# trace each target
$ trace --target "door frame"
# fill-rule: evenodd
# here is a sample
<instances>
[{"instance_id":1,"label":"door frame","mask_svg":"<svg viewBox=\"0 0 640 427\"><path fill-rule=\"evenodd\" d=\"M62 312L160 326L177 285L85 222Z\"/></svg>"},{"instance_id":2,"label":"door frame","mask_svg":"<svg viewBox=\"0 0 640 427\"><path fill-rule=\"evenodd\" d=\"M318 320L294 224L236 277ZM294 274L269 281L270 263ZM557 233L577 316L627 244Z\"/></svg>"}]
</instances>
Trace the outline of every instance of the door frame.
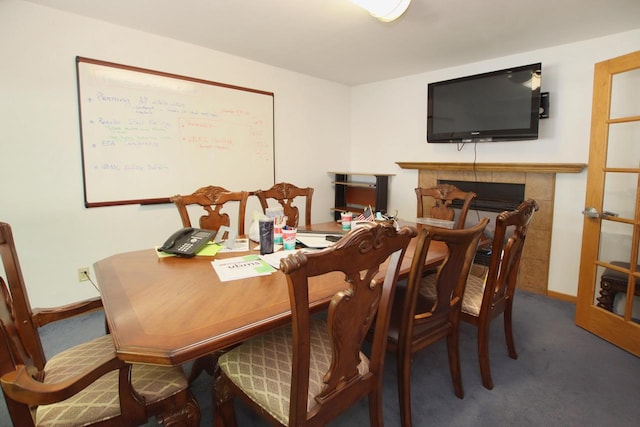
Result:
<instances>
[{"instance_id":1,"label":"door frame","mask_svg":"<svg viewBox=\"0 0 640 427\"><path fill-rule=\"evenodd\" d=\"M632 321L630 298L634 291L634 286L628 286L626 310L623 316L608 311L595 305L595 297L598 266L608 268L609 264L598 259L600 242L601 219L585 217L583 223L583 235L575 321L577 325L640 357L640 324ZM640 121L640 115L618 119L610 119L611 95L614 75L640 68L640 51L632 53L597 63L594 68L594 79L589 160L587 176L587 187L585 206L595 207L601 213L603 209L605 175L607 171L606 156L610 125L623 122ZM634 228L632 239L632 258L637 259L637 254L640 225L639 202L640 194L636 193L635 214L633 219L625 222L633 224ZM640 167L614 171L640 174ZM630 282L635 284L635 279L640 277L639 273L630 274Z\"/></svg>"}]
</instances>

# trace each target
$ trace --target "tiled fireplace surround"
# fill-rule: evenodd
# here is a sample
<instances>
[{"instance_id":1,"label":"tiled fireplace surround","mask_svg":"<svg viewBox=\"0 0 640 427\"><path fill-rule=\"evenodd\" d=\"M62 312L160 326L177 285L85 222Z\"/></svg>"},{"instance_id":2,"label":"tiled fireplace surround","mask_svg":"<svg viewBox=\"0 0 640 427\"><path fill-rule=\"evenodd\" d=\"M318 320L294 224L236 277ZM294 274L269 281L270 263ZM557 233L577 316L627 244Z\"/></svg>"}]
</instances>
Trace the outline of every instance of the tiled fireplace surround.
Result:
<instances>
[{"instance_id":1,"label":"tiled fireplace surround","mask_svg":"<svg viewBox=\"0 0 640 427\"><path fill-rule=\"evenodd\" d=\"M521 263L517 287L532 292L546 295L547 291L554 202L555 179L556 173L577 173L583 170L586 164L494 163L438 163L398 162L397 164L404 169L415 169L419 170L418 179L418 187L431 187L437 185L438 179L447 180L525 184L525 199L533 198L537 201L539 208L529 229Z\"/></svg>"}]
</instances>

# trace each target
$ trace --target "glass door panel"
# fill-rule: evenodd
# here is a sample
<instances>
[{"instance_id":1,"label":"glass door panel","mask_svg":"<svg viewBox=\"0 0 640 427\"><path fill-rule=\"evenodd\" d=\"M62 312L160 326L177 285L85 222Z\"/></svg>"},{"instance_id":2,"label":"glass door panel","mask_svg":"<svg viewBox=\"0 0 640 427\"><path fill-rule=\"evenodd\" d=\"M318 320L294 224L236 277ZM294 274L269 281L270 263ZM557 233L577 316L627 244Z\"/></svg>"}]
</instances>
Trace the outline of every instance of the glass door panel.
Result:
<instances>
[{"instance_id":1,"label":"glass door panel","mask_svg":"<svg viewBox=\"0 0 640 427\"><path fill-rule=\"evenodd\" d=\"M611 103L610 118L615 119L636 116L640 115L640 81L640 69L625 71L624 73L614 74L612 78Z\"/></svg>"},{"instance_id":2,"label":"glass door panel","mask_svg":"<svg viewBox=\"0 0 640 427\"><path fill-rule=\"evenodd\" d=\"M638 179L638 173L623 173L607 172L605 176L605 180L603 200L603 215L608 212L622 221L633 221L635 217L636 207L636 198ZM639 156L636 161L640 160Z\"/></svg>"},{"instance_id":3,"label":"glass door panel","mask_svg":"<svg viewBox=\"0 0 640 427\"><path fill-rule=\"evenodd\" d=\"M640 121L617 123L610 125L609 130L609 141L607 149L607 167L612 168L639 168L638 159L640 159Z\"/></svg>"}]
</instances>

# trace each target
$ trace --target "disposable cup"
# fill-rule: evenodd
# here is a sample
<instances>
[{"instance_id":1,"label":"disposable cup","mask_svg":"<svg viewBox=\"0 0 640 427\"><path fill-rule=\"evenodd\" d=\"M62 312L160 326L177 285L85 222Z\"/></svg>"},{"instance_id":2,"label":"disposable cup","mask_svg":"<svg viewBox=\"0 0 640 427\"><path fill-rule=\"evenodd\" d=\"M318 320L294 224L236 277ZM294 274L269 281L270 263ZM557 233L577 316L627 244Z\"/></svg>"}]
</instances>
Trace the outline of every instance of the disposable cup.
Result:
<instances>
[{"instance_id":1,"label":"disposable cup","mask_svg":"<svg viewBox=\"0 0 640 427\"><path fill-rule=\"evenodd\" d=\"M341 218L342 230L345 231L350 231L353 217L353 214L350 212L342 212L341 214Z\"/></svg>"},{"instance_id":2,"label":"disposable cup","mask_svg":"<svg viewBox=\"0 0 640 427\"><path fill-rule=\"evenodd\" d=\"M296 241L296 231L298 231L294 228L287 228L289 229L284 229L282 230L283 242L284 250L293 250L295 249Z\"/></svg>"}]
</instances>

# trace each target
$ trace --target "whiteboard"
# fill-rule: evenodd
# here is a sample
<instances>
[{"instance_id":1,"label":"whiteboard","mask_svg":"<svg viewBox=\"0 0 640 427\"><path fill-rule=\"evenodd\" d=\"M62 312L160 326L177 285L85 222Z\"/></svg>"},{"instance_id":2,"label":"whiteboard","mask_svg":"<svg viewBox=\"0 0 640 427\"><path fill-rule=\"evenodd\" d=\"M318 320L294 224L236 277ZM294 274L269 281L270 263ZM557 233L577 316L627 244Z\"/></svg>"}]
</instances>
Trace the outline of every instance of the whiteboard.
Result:
<instances>
[{"instance_id":1,"label":"whiteboard","mask_svg":"<svg viewBox=\"0 0 640 427\"><path fill-rule=\"evenodd\" d=\"M209 185L221 186L233 191L252 191L273 186L275 179L274 152L274 97L272 93L80 57L76 57L85 207L168 202L174 194L190 194L198 188Z\"/></svg>"}]
</instances>

